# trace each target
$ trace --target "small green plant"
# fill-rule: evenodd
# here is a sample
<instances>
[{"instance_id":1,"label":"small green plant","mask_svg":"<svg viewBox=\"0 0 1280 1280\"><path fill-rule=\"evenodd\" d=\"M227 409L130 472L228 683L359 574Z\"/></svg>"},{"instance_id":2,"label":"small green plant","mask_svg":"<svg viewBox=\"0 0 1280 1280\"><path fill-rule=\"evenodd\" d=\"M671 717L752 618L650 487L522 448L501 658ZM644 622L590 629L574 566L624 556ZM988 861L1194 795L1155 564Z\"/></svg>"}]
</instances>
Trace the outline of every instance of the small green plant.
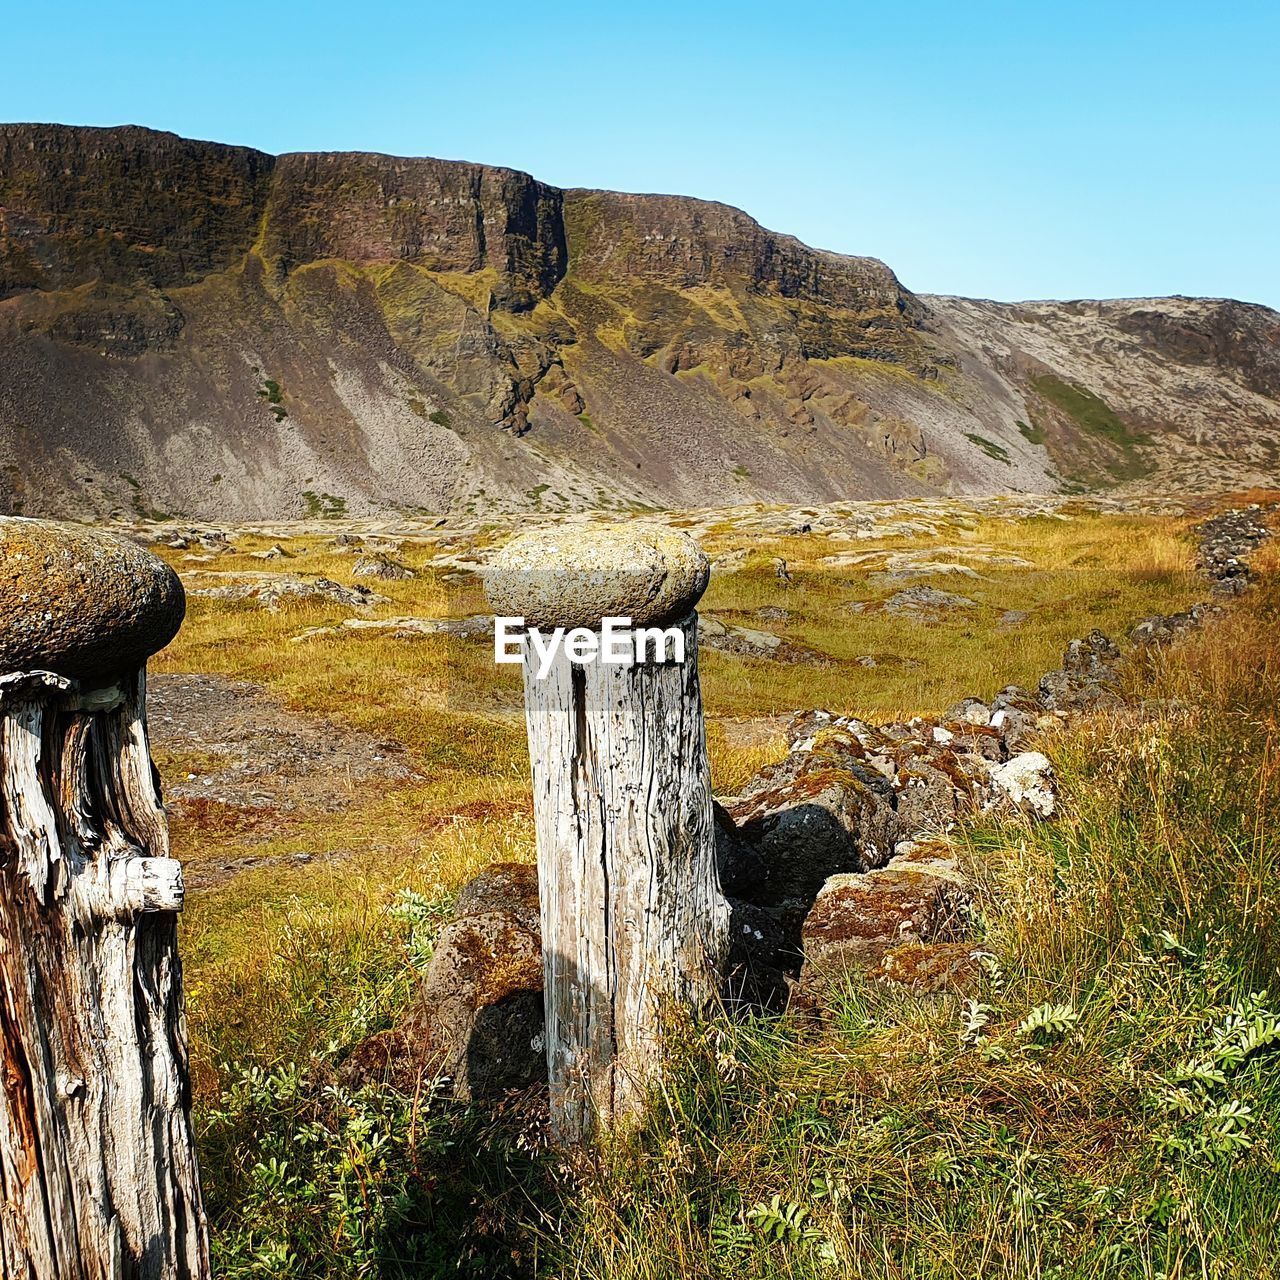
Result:
<instances>
[{"instance_id":1,"label":"small green plant","mask_svg":"<svg viewBox=\"0 0 1280 1280\"><path fill-rule=\"evenodd\" d=\"M986 1027L994 1010L992 1006L982 1003L975 999L967 999L962 1014L962 1028L959 1039L963 1046L976 1046L982 1038L982 1032Z\"/></svg>"},{"instance_id":2,"label":"small green plant","mask_svg":"<svg viewBox=\"0 0 1280 1280\"><path fill-rule=\"evenodd\" d=\"M430 421L435 424L446 428L452 426L452 421L450 416L445 410L434 410L428 416Z\"/></svg>"},{"instance_id":3,"label":"small green plant","mask_svg":"<svg viewBox=\"0 0 1280 1280\"><path fill-rule=\"evenodd\" d=\"M751 1230L735 1217L714 1221L710 1232L715 1266L718 1274L727 1277L735 1277L740 1274L743 1261L752 1251L755 1238Z\"/></svg>"},{"instance_id":4,"label":"small green plant","mask_svg":"<svg viewBox=\"0 0 1280 1280\"><path fill-rule=\"evenodd\" d=\"M1017 420L1016 425L1021 435L1030 443L1034 445L1042 445L1045 441L1045 433L1039 425L1031 425L1021 420Z\"/></svg>"},{"instance_id":5,"label":"small green plant","mask_svg":"<svg viewBox=\"0 0 1280 1280\"><path fill-rule=\"evenodd\" d=\"M1256 1115L1252 1107L1238 1098L1224 1096L1231 1080L1250 1059L1280 1046L1280 1015L1270 1008L1266 991L1249 994L1234 1004L1222 1019L1208 1028L1209 1044L1197 1055L1185 1060L1159 1079L1154 1103L1176 1122L1160 1140L1166 1151L1226 1161L1253 1146Z\"/></svg>"},{"instance_id":6,"label":"small green plant","mask_svg":"<svg viewBox=\"0 0 1280 1280\"><path fill-rule=\"evenodd\" d=\"M926 1162L926 1174L933 1182L950 1187L959 1187L965 1179L965 1163L961 1156L951 1151L941 1151L933 1154Z\"/></svg>"},{"instance_id":7,"label":"small green plant","mask_svg":"<svg viewBox=\"0 0 1280 1280\"><path fill-rule=\"evenodd\" d=\"M402 1273L383 1269L396 1261L429 1263L437 1245L414 1241L414 1227L425 1220L428 1190L420 1169L440 1142L437 1122L431 1118L433 1093L412 1101L371 1087L351 1091L323 1081L324 1072L312 1073L317 1064L303 1068L289 1063L273 1069L233 1064L227 1068L228 1081L216 1105L204 1116L205 1143L217 1148L231 1141L238 1150L235 1222L212 1234L217 1272L231 1280L248 1280L252 1277L367 1277Z\"/></svg>"},{"instance_id":8,"label":"small green plant","mask_svg":"<svg viewBox=\"0 0 1280 1280\"><path fill-rule=\"evenodd\" d=\"M805 1225L810 1210L794 1202L783 1202L777 1193L770 1200L756 1205L746 1211L745 1217L768 1241L798 1244L804 1237Z\"/></svg>"},{"instance_id":9,"label":"small green plant","mask_svg":"<svg viewBox=\"0 0 1280 1280\"><path fill-rule=\"evenodd\" d=\"M1034 1007L1018 1025L1018 1034L1033 1045L1043 1047L1065 1038L1075 1027L1079 1021L1080 1015L1070 1002L1057 1004L1044 1003Z\"/></svg>"},{"instance_id":10,"label":"small green plant","mask_svg":"<svg viewBox=\"0 0 1280 1280\"><path fill-rule=\"evenodd\" d=\"M990 457L999 461L1011 465L1011 460L1007 450L1001 445L978 434L965 432L965 437Z\"/></svg>"},{"instance_id":11,"label":"small green plant","mask_svg":"<svg viewBox=\"0 0 1280 1280\"><path fill-rule=\"evenodd\" d=\"M279 383L272 379L264 379L257 391L258 398L265 400L277 424L285 420L289 415L283 405L283 393Z\"/></svg>"},{"instance_id":12,"label":"small green plant","mask_svg":"<svg viewBox=\"0 0 1280 1280\"><path fill-rule=\"evenodd\" d=\"M435 940L441 926L448 918L450 907L448 899L442 898L432 899L417 891L407 888L400 891L387 910L390 917L409 926L409 932L404 944L405 951L410 964L416 969L425 970L434 950Z\"/></svg>"}]
</instances>

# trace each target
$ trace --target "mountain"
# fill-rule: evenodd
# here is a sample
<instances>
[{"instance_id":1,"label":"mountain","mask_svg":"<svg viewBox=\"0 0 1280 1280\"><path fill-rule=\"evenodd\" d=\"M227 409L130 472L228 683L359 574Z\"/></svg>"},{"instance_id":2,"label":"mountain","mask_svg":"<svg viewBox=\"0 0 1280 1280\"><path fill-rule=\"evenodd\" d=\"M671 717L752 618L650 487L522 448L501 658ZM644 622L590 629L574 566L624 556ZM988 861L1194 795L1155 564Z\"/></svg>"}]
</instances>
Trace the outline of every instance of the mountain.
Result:
<instances>
[{"instance_id":1,"label":"mountain","mask_svg":"<svg viewBox=\"0 0 1280 1280\"><path fill-rule=\"evenodd\" d=\"M473 164L356 153L271 155L140 129L3 124L0 128L0 511L97 517L165 514L224 519L424 511L688 505L1145 485L1195 490L1273 481L1280 466L1280 316L1265 308L1227 300L1169 299L1008 304L912 294L881 261L817 251L722 204L686 198L551 188L520 172Z\"/></svg>"}]
</instances>

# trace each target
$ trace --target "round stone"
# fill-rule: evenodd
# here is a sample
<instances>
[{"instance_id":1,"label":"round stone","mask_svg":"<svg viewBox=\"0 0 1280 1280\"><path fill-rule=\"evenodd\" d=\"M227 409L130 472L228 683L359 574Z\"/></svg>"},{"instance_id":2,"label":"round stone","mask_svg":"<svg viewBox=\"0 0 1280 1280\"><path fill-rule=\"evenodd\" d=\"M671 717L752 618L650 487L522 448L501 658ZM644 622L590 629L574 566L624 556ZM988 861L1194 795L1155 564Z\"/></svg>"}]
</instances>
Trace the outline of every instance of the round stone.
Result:
<instances>
[{"instance_id":1,"label":"round stone","mask_svg":"<svg viewBox=\"0 0 1280 1280\"><path fill-rule=\"evenodd\" d=\"M84 527L16 517L0 517L0 674L42 669L78 679L111 676L137 667L176 635L185 611L185 595L177 575L160 559L121 537Z\"/></svg>"},{"instance_id":2,"label":"round stone","mask_svg":"<svg viewBox=\"0 0 1280 1280\"><path fill-rule=\"evenodd\" d=\"M557 627L598 629L604 617L627 617L636 625L656 625L684 619L693 609L707 587L710 563L696 543L684 533L640 522L624 525L569 525L548 527L520 534L505 546L484 574L486 592L497 616L523 617L527 625L545 630Z\"/></svg>"}]
</instances>

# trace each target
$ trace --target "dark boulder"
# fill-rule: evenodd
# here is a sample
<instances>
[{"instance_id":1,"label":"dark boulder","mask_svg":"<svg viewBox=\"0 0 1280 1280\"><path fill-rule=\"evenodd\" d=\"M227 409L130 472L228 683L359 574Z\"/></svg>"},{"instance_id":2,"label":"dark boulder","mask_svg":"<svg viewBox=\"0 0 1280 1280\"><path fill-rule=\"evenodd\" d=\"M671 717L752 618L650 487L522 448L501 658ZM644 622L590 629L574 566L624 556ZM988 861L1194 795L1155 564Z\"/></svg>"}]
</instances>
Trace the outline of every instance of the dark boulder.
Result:
<instances>
[{"instance_id":1,"label":"dark boulder","mask_svg":"<svg viewBox=\"0 0 1280 1280\"><path fill-rule=\"evenodd\" d=\"M462 914L442 929L415 1003L398 1026L358 1044L342 1066L347 1083L384 1082L412 1094L426 1079L448 1078L453 1095L462 1100L493 1098L513 1089L524 1089L545 1080L542 946L539 931L536 871L501 863L478 876L458 896Z\"/></svg>"}]
</instances>

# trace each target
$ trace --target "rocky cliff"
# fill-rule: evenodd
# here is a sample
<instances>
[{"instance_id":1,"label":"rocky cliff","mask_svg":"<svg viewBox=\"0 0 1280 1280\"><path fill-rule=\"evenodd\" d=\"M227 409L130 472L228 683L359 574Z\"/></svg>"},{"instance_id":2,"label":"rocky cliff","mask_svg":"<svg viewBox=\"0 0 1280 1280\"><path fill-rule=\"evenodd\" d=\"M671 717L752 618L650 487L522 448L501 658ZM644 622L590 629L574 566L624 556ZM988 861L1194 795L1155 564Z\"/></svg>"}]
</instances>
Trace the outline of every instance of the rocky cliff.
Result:
<instances>
[{"instance_id":1,"label":"rocky cliff","mask_svg":"<svg viewBox=\"0 0 1280 1280\"><path fill-rule=\"evenodd\" d=\"M228 519L412 510L682 505L1153 484L1203 488L1273 480L1280 437L1280 317L1265 308L1201 299L1005 304L912 295L880 261L816 251L724 205L676 197L556 189L510 169L355 153L270 155L142 130L0 125L0 510L56 515L169 514Z\"/></svg>"}]
</instances>

